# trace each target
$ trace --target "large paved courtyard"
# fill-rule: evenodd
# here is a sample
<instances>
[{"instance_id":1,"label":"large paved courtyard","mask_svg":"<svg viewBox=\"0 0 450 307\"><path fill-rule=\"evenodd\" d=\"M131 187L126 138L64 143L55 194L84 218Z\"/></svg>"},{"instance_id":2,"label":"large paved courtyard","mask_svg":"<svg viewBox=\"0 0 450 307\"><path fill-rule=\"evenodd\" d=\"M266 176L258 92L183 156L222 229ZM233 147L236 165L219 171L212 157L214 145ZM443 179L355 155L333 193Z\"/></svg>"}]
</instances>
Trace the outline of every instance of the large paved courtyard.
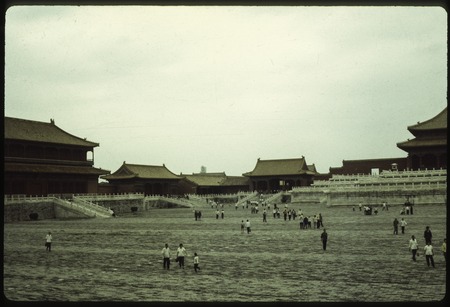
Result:
<instances>
[{"instance_id":1,"label":"large paved courtyard","mask_svg":"<svg viewBox=\"0 0 450 307\"><path fill-rule=\"evenodd\" d=\"M262 223L262 213L251 214L249 209L225 205L225 218L217 220L213 208L204 205L202 221L195 221L192 209L156 209L146 212L131 213L108 219L46 220L4 224L4 293L7 299L15 301L123 301L127 302L146 301L217 301L222 302L239 301L332 302L441 301L446 294L446 264L440 249L446 233L446 205L429 205L415 206L414 215L399 216L400 207L392 207L387 211L380 211L377 215L367 216L351 207L327 207L315 204L289 204L290 208L301 209L307 215L322 214L329 237L327 250L323 252L320 237L322 229L300 230L298 220L284 221L283 217L275 219L269 214L267 223ZM423 232L427 224L432 228L436 269L427 267L423 253L413 263L408 248L408 241L413 233L418 239L420 249L424 246ZM174 260L169 271L163 269L161 251L165 243L169 243L173 256L179 243L183 243L189 253L184 270L179 268ZM392 221L403 216L408 223L405 234L393 235ZM240 220L249 218L252 226L252 234L240 234ZM49 230L53 235L52 252L45 252L44 237ZM199 253L201 272L194 273L192 257L194 252Z\"/></svg>"}]
</instances>

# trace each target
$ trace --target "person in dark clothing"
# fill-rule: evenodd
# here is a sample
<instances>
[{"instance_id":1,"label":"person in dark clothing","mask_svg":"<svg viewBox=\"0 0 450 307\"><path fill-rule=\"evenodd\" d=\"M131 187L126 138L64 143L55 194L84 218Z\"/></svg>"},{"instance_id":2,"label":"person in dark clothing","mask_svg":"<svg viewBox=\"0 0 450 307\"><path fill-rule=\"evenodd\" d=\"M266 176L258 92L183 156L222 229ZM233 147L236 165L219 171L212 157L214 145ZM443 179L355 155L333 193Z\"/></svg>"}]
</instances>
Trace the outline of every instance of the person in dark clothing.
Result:
<instances>
[{"instance_id":1,"label":"person in dark clothing","mask_svg":"<svg viewBox=\"0 0 450 307\"><path fill-rule=\"evenodd\" d=\"M323 219L321 213L319 213L319 222L321 227L324 227L323 223Z\"/></svg>"},{"instance_id":2,"label":"person in dark clothing","mask_svg":"<svg viewBox=\"0 0 450 307\"><path fill-rule=\"evenodd\" d=\"M431 245L432 239L432 233L429 226L426 226L426 230L424 232L424 236L426 244L427 244Z\"/></svg>"},{"instance_id":3,"label":"person in dark clothing","mask_svg":"<svg viewBox=\"0 0 450 307\"><path fill-rule=\"evenodd\" d=\"M328 235L327 234L326 229L324 229L321 235L322 245L323 243L323 248L324 252L326 250L327 240Z\"/></svg>"},{"instance_id":4,"label":"person in dark clothing","mask_svg":"<svg viewBox=\"0 0 450 307\"><path fill-rule=\"evenodd\" d=\"M398 232L398 228L399 220L398 222L397 218L395 218L393 223L394 229L394 234L396 234L397 236Z\"/></svg>"}]
</instances>

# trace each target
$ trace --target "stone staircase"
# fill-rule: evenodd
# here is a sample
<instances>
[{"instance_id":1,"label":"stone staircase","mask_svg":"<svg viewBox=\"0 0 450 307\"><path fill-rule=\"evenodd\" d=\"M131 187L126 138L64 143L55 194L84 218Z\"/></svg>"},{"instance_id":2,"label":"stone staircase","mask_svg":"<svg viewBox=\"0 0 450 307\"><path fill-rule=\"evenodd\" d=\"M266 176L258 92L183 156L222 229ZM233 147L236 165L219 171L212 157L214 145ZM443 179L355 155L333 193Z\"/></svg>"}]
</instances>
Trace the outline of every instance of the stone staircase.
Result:
<instances>
[{"instance_id":1,"label":"stone staircase","mask_svg":"<svg viewBox=\"0 0 450 307\"><path fill-rule=\"evenodd\" d=\"M248 195L243 198L239 199L237 203L238 206L242 205L244 202L244 204L248 201L250 201L258 197L258 193L256 192L254 192Z\"/></svg>"},{"instance_id":2,"label":"stone staircase","mask_svg":"<svg viewBox=\"0 0 450 307\"><path fill-rule=\"evenodd\" d=\"M265 198L265 202L267 203L271 203L276 201L279 202L281 201L281 198L284 192L281 191L281 192L276 193L269 196L270 197Z\"/></svg>"},{"instance_id":3,"label":"stone staircase","mask_svg":"<svg viewBox=\"0 0 450 307\"><path fill-rule=\"evenodd\" d=\"M161 196L160 199L161 200L171 203L174 203L181 206L186 207L192 208L193 206L193 204L186 199L184 198L174 198Z\"/></svg>"},{"instance_id":4,"label":"stone staircase","mask_svg":"<svg viewBox=\"0 0 450 307\"><path fill-rule=\"evenodd\" d=\"M71 201L55 197L53 200L55 204L68 210L74 211L82 214L88 217L94 218L95 217L106 218L110 218L111 215L108 209L81 198L75 197Z\"/></svg>"}]
</instances>

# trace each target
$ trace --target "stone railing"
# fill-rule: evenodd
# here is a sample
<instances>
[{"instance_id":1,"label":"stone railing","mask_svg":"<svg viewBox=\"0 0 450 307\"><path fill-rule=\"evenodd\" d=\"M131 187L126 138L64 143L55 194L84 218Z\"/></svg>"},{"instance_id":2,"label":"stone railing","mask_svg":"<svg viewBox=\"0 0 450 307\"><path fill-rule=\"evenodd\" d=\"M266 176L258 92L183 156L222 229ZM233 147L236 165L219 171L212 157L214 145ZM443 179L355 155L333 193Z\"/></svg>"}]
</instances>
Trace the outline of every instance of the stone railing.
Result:
<instances>
[{"instance_id":1,"label":"stone railing","mask_svg":"<svg viewBox=\"0 0 450 307\"><path fill-rule=\"evenodd\" d=\"M95 214L94 215L94 216L103 217L111 217L111 215L108 209L104 207L82 198L75 196L72 201L62 200L63 202L68 203L76 208L78 208L81 210L87 210Z\"/></svg>"}]
</instances>

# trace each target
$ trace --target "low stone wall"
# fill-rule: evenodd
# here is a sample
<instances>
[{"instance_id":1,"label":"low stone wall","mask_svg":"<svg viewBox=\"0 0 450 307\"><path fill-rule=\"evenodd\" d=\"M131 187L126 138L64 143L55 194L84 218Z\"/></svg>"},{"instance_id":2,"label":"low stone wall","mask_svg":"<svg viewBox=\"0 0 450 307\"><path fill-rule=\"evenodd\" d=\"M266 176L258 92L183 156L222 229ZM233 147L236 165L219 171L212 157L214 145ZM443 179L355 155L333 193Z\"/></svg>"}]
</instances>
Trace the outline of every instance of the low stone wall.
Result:
<instances>
[{"instance_id":1,"label":"low stone wall","mask_svg":"<svg viewBox=\"0 0 450 307\"><path fill-rule=\"evenodd\" d=\"M21 201L4 204L4 222L23 221L31 221L30 214L34 213L38 213L38 220L55 218L54 202L47 200L45 201Z\"/></svg>"},{"instance_id":2,"label":"low stone wall","mask_svg":"<svg viewBox=\"0 0 450 307\"><path fill-rule=\"evenodd\" d=\"M380 205L384 202L393 205L399 204L404 204L407 198L406 194L415 196L409 200L417 204L446 204L447 200L447 191L443 189L434 189L432 190L422 190L410 191L406 190L378 191L330 191L326 193L322 191L292 191L292 202L299 203L322 203L329 206L340 205L359 205L359 203L366 205Z\"/></svg>"},{"instance_id":3,"label":"low stone wall","mask_svg":"<svg viewBox=\"0 0 450 307\"><path fill-rule=\"evenodd\" d=\"M158 199L152 199L146 198L144 201L144 210L147 210L157 208L179 208L183 207L183 206L173 203L164 200Z\"/></svg>"},{"instance_id":4,"label":"low stone wall","mask_svg":"<svg viewBox=\"0 0 450 307\"><path fill-rule=\"evenodd\" d=\"M20 201L15 201L10 203L4 204L4 222L30 221L33 220L30 216L32 214L37 214L37 220L52 219L63 219L86 218L84 214L80 213L75 210L70 210L57 205L53 201L49 200L22 200Z\"/></svg>"},{"instance_id":5,"label":"low stone wall","mask_svg":"<svg viewBox=\"0 0 450 307\"><path fill-rule=\"evenodd\" d=\"M410 201L417 205L420 204L446 204L447 200L446 191L422 191L418 190L413 192L409 191L385 191L379 192L375 191L367 192L337 192L335 191L327 193L327 206L344 205L359 205L359 203L366 205L380 205L384 202L391 205L403 205L407 199L407 195L413 195L415 196L410 198Z\"/></svg>"},{"instance_id":6,"label":"low stone wall","mask_svg":"<svg viewBox=\"0 0 450 307\"><path fill-rule=\"evenodd\" d=\"M141 211L145 211L147 210L144 205L144 198L139 198L135 199L128 199L106 200L92 200L92 202L98 205L102 206L106 208L110 208L117 214L124 213L128 213L132 212L131 209L132 207L136 207L138 212Z\"/></svg>"},{"instance_id":7,"label":"low stone wall","mask_svg":"<svg viewBox=\"0 0 450 307\"><path fill-rule=\"evenodd\" d=\"M326 201L327 197L327 196L323 191L319 190L317 191L300 192L292 191L291 193L292 197L291 202L300 203L318 203Z\"/></svg>"},{"instance_id":8,"label":"low stone wall","mask_svg":"<svg viewBox=\"0 0 450 307\"><path fill-rule=\"evenodd\" d=\"M116 214L127 213L133 212L131 208L136 208L136 212L147 211L151 209L158 208L176 208L181 206L168 201L155 198L145 197L147 198L129 199L107 200L98 200L92 201L95 203L106 208L111 208Z\"/></svg>"},{"instance_id":9,"label":"low stone wall","mask_svg":"<svg viewBox=\"0 0 450 307\"><path fill-rule=\"evenodd\" d=\"M4 222L31 221L30 214L37 214L37 220L50 219L56 219L88 218L84 214L55 204L52 200L47 199L45 200L20 200L4 204ZM147 211L156 208L172 208L183 207L169 201L153 198L143 198L125 199L116 199L102 200L96 199L91 201L96 204L104 207L113 209L116 214L135 212Z\"/></svg>"}]
</instances>

